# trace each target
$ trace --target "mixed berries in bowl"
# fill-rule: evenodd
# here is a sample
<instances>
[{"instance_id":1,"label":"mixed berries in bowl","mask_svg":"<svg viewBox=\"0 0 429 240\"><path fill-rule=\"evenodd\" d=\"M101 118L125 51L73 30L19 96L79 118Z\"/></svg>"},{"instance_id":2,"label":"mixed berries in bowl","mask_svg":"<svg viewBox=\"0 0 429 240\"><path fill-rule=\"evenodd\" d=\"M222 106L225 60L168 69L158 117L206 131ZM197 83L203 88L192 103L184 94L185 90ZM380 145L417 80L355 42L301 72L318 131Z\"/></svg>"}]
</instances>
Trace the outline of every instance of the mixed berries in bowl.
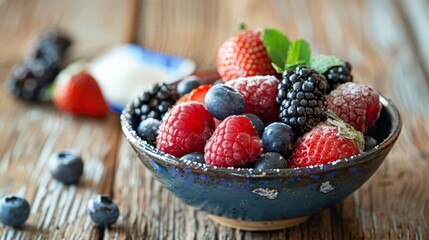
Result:
<instances>
[{"instance_id":1,"label":"mixed berries in bowl","mask_svg":"<svg viewBox=\"0 0 429 240\"><path fill-rule=\"evenodd\" d=\"M250 230L270 230L295 225L306 220L309 216L335 204L360 187L379 167L399 136L401 125L399 113L392 101L378 93L373 87L352 82L351 64L335 57L322 55L312 56L308 43L301 39L291 42L281 33L274 29L248 30L228 39L220 48L217 59L218 71L223 81L210 84L193 76L183 80L176 85L157 83L144 91L126 106L121 116L121 125L126 137L142 162L159 181L176 196L192 207L208 212L213 220L232 227Z\"/></svg>"}]
</instances>

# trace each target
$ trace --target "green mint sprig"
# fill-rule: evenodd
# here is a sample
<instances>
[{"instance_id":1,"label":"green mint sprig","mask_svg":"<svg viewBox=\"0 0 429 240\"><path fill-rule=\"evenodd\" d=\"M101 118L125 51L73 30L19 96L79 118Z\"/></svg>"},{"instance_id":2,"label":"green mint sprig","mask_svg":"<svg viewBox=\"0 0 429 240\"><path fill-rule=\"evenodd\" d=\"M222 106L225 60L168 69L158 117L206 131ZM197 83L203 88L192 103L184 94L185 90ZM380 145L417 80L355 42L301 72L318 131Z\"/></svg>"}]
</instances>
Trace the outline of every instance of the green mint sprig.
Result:
<instances>
[{"instance_id":1,"label":"green mint sprig","mask_svg":"<svg viewBox=\"0 0 429 240\"><path fill-rule=\"evenodd\" d=\"M311 50L309 45L306 41L302 39L298 39L291 44L289 48L287 59L285 66L285 70L286 69L294 68L300 65L308 65L311 57Z\"/></svg>"},{"instance_id":2,"label":"green mint sprig","mask_svg":"<svg viewBox=\"0 0 429 240\"><path fill-rule=\"evenodd\" d=\"M288 53L290 42L287 36L275 29L268 28L263 30L261 34L261 38L262 42L266 49L268 55L271 61L274 68L277 72L283 72L288 55Z\"/></svg>"},{"instance_id":3,"label":"green mint sprig","mask_svg":"<svg viewBox=\"0 0 429 240\"><path fill-rule=\"evenodd\" d=\"M288 37L276 29L269 28L263 30L261 34L261 40L265 47L268 55L271 61L273 67L277 72L281 73L290 68L294 68L300 65L309 65L311 54L311 50L309 45L304 39L299 39L291 43L288 38Z\"/></svg>"},{"instance_id":4,"label":"green mint sprig","mask_svg":"<svg viewBox=\"0 0 429 240\"><path fill-rule=\"evenodd\" d=\"M322 55L316 55L318 56L313 56L310 61L310 67L318 72L318 73L323 74L331 67L340 66L344 65L344 61L334 56Z\"/></svg>"}]
</instances>

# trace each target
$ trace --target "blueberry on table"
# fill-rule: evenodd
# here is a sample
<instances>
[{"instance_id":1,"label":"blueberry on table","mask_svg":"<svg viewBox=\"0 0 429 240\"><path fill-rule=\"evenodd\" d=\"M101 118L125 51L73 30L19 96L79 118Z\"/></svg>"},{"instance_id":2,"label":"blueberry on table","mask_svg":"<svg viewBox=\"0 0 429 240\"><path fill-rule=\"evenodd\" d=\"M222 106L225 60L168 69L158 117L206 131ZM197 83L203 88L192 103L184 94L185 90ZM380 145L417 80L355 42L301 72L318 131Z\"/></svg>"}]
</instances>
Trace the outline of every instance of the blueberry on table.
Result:
<instances>
[{"instance_id":1,"label":"blueberry on table","mask_svg":"<svg viewBox=\"0 0 429 240\"><path fill-rule=\"evenodd\" d=\"M109 196L103 195L96 195L90 199L87 206L87 210L92 220L96 225L101 226L110 226L116 222L119 216L119 210L117 206Z\"/></svg>"},{"instance_id":2,"label":"blueberry on table","mask_svg":"<svg viewBox=\"0 0 429 240\"><path fill-rule=\"evenodd\" d=\"M297 138L296 135L290 126L284 123L276 122L271 124L266 127L262 136L262 143L264 152L275 152L279 153L286 159L288 159L292 151Z\"/></svg>"},{"instance_id":3,"label":"blueberry on table","mask_svg":"<svg viewBox=\"0 0 429 240\"><path fill-rule=\"evenodd\" d=\"M137 133L142 139L147 141L149 144L154 145L156 144L156 139L161 122L160 120L153 118L147 118L140 123L137 129Z\"/></svg>"},{"instance_id":4,"label":"blueberry on table","mask_svg":"<svg viewBox=\"0 0 429 240\"><path fill-rule=\"evenodd\" d=\"M188 77L187 77L177 84L177 92L182 96L190 92L201 85L201 80L199 77L192 75Z\"/></svg>"},{"instance_id":5,"label":"blueberry on table","mask_svg":"<svg viewBox=\"0 0 429 240\"><path fill-rule=\"evenodd\" d=\"M204 154L199 152L194 152L185 155L180 158L181 161L190 161L199 163L204 164L205 164Z\"/></svg>"},{"instance_id":6,"label":"blueberry on table","mask_svg":"<svg viewBox=\"0 0 429 240\"><path fill-rule=\"evenodd\" d=\"M284 157L280 154L275 152L267 152L258 157L256 162L254 168L259 170L276 169L282 169L287 168L287 162Z\"/></svg>"},{"instance_id":7,"label":"blueberry on table","mask_svg":"<svg viewBox=\"0 0 429 240\"><path fill-rule=\"evenodd\" d=\"M49 168L53 177L57 180L66 184L75 184L79 179L83 173L84 165L81 157L75 151L71 150L66 150L64 151L56 152L50 157L49 162Z\"/></svg>"},{"instance_id":8,"label":"blueberry on table","mask_svg":"<svg viewBox=\"0 0 429 240\"><path fill-rule=\"evenodd\" d=\"M247 116L252 123L252 124L255 128L257 131L259 136L262 137L262 133L263 135L265 125L264 124L260 118L254 114L248 113L242 114L246 116Z\"/></svg>"},{"instance_id":9,"label":"blueberry on table","mask_svg":"<svg viewBox=\"0 0 429 240\"><path fill-rule=\"evenodd\" d=\"M0 222L6 225L14 227L18 227L24 224L28 218L30 213L30 206L28 202L23 198L13 195L7 195L0 200Z\"/></svg>"},{"instance_id":10,"label":"blueberry on table","mask_svg":"<svg viewBox=\"0 0 429 240\"><path fill-rule=\"evenodd\" d=\"M244 99L242 95L237 91L223 84L219 84L212 87L206 94L204 102L207 109L214 117L220 120L224 120L227 117L233 115L238 115L243 113L245 105Z\"/></svg>"}]
</instances>

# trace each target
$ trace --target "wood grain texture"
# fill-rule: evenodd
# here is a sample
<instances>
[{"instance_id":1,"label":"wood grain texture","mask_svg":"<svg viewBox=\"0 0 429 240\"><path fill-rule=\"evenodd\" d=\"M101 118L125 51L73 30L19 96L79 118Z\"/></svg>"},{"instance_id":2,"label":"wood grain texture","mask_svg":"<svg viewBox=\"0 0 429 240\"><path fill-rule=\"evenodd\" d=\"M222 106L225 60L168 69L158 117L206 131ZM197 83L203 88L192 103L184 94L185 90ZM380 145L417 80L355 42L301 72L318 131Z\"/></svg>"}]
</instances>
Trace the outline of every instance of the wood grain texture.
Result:
<instances>
[{"instance_id":1,"label":"wood grain texture","mask_svg":"<svg viewBox=\"0 0 429 240\"><path fill-rule=\"evenodd\" d=\"M429 112L426 107L429 102L429 73L427 38L429 4L425 0L399 1L380 0L328 1L236 0L202 1L198 0L60 1L41 0L33 1L0 0L0 47L0 84L2 84L12 65L20 61L32 38L41 30L53 24L67 30L77 41L70 59L89 58L118 42L134 41L148 48L192 58L196 61L199 70L215 70L217 49L226 38L235 33L239 22L245 21L249 27L275 27L287 34L290 39L303 38L309 41L314 53L333 54L352 62L355 81L373 85L397 104L402 114L404 125L400 138L380 168L369 181L353 194L335 206L311 217L306 223L293 228L270 232L244 232L221 226L208 219L206 213L193 210L174 197L155 180L140 162L122 135L117 116L112 115L102 120L73 117L59 112L50 104L35 104L16 100L1 89L0 98L0 197L10 193L17 193L27 198L32 205L32 213L24 228L16 229L0 226L0 239L425 239L429 237ZM66 148L76 148L82 153L86 166L83 180L75 187L62 185L51 179L46 167L47 158L54 152ZM121 211L120 219L111 229L101 230L94 227L84 211L88 197L96 193L112 194Z\"/></svg>"},{"instance_id":2,"label":"wood grain texture","mask_svg":"<svg viewBox=\"0 0 429 240\"><path fill-rule=\"evenodd\" d=\"M0 104L2 108L0 115L0 196L15 193L25 197L32 206L30 217L22 229L14 229L0 225L0 239L87 239L96 238L98 231L87 216L86 205L91 196L98 193L111 194L117 146L120 134L118 117L113 114L102 120L75 117L58 111L49 103L34 103L18 100L6 92L4 83L12 65L22 62L23 55L32 43L38 33L52 26L58 27L73 36L74 43L68 60L91 57L117 43L128 40L130 30L126 30L130 20L128 14L132 5L115 1L58 1L42 0L40 1L0 1L0 43L1 47L0 66ZM85 163L85 169L83 177L77 186L67 186L53 180L47 168L47 159L54 152L70 148L75 149L81 153ZM106 17L115 11L113 19Z\"/></svg>"},{"instance_id":3,"label":"wood grain texture","mask_svg":"<svg viewBox=\"0 0 429 240\"><path fill-rule=\"evenodd\" d=\"M50 104L36 104L19 101L8 94L0 94L0 105L4 106L3 113L0 117L1 132L0 137L0 196L15 193L25 197L31 204L32 209L29 220L24 228L15 230L0 226L0 238L14 239L20 235L27 235L46 238L88 238L93 235L93 228L86 213L86 204L91 196L98 193L110 194L110 181L113 177L114 162L110 156L114 155L119 133L117 117L112 115L103 120L97 120L73 117L58 111ZM74 149L81 153L85 164L84 174L78 185L67 186L55 181L51 176L47 168L47 161L52 153L65 149ZM0 77L4 78L6 73L2 70Z\"/></svg>"},{"instance_id":4,"label":"wood grain texture","mask_svg":"<svg viewBox=\"0 0 429 240\"><path fill-rule=\"evenodd\" d=\"M71 54L70 59L79 59L92 57L96 54L100 53L115 44L130 41L132 30L134 0L116 1L118 0L95 0L91 1L79 0L65 0L61 1L47 0L28 1L24 0L2 0L0 3L0 28L2 35L0 39L1 53L0 66L9 66L17 63L21 61L23 55L32 43L37 34L49 27L57 27L68 33L73 38L74 43L70 52Z\"/></svg>"}]
</instances>

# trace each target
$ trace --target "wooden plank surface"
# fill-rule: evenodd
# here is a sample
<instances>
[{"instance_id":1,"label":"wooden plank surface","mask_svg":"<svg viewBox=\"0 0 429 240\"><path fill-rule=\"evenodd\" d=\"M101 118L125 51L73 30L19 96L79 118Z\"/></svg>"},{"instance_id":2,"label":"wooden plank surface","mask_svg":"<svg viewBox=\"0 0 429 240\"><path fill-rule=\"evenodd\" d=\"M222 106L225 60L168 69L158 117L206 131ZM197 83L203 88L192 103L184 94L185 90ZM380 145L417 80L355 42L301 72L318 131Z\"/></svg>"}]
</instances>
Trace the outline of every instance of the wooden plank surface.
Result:
<instances>
[{"instance_id":1,"label":"wooden plank surface","mask_svg":"<svg viewBox=\"0 0 429 240\"><path fill-rule=\"evenodd\" d=\"M117 1L54 1L44 0L30 1L2 0L0 4L0 32L5 33L0 36L0 84L5 79L11 65L19 62L32 36L49 25L55 24L65 29L78 40L70 59L89 58L118 42L133 40L149 48L193 58L197 62L199 70L214 70L217 48L226 38L235 32L239 21L245 21L249 27L277 27L293 39L300 37L309 41L315 53L333 54L352 62L355 81L373 85L396 102L402 114L404 122L401 136L384 163L371 179L356 192L334 207L315 215L306 223L293 228L271 232L244 232L217 225L208 219L205 213L196 211L182 203L155 181L139 161L121 133L117 116L111 115L103 120L73 117L57 111L49 104L34 104L15 100L2 89L0 95L0 104L3 108L0 114L0 197L8 193L18 193L26 197L32 205L32 215L24 228L16 229L0 226L0 239L35 238L51 239L55 238L76 239L102 238L107 239L362 239L424 239L429 237L429 112L426 106L429 102L429 50L425 41L428 34L429 19L425 13L429 11L429 4L425 0L399 1L380 0L328 1L266 1L250 0L228 1L171 0ZM51 153L64 148L75 148L82 152L87 167L83 179L77 187L67 187L53 181L46 170L46 160ZM94 228L86 216L85 207L88 198L95 193L112 194L122 211L118 222L112 229L104 231Z\"/></svg>"}]
</instances>

